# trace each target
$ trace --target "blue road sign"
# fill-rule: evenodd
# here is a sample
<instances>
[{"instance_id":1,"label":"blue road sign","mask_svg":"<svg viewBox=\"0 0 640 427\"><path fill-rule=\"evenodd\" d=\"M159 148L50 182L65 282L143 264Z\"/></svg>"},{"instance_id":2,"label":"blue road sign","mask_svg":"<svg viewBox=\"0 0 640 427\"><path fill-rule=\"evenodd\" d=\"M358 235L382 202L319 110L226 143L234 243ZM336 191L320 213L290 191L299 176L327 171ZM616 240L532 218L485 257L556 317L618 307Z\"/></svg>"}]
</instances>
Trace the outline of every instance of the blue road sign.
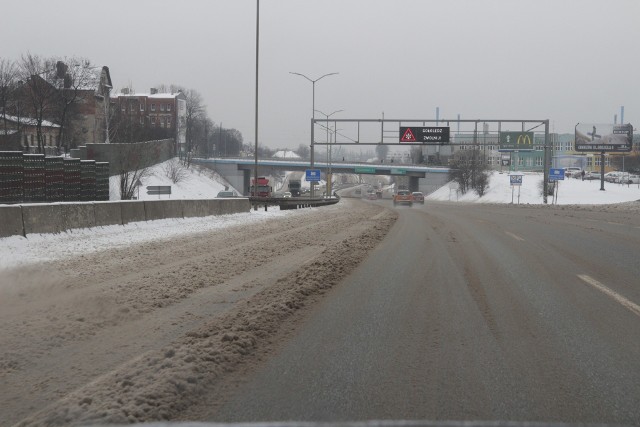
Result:
<instances>
[{"instance_id":1,"label":"blue road sign","mask_svg":"<svg viewBox=\"0 0 640 427\"><path fill-rule=\"evenodd\" d=\"M555 181L564 180L564 174L565 170L560 168L550 168L549 173L549 181Z\"/></svg>"},{"instance_id":2,"label":"blue road sign","mask_svg":"<svg viewBox=\"0 0 640 427\"><path fill-rule=\"evenodd\" d=\"M308 169L307 171L306 169L305 180L308 182L319 182L321 178L321 173L320 169Z\"/></svg>"},{"instance_id":3,"label":"blue road sign","mask_svg":"<svg viewBox=\"0 0 640 427\"><path fill-rule=\"evenodd\" d=\"M510 180L510 184L513 186L518 186L522 185L522 181L523 175L509 175Z\"/></svg>"}]
</instances>

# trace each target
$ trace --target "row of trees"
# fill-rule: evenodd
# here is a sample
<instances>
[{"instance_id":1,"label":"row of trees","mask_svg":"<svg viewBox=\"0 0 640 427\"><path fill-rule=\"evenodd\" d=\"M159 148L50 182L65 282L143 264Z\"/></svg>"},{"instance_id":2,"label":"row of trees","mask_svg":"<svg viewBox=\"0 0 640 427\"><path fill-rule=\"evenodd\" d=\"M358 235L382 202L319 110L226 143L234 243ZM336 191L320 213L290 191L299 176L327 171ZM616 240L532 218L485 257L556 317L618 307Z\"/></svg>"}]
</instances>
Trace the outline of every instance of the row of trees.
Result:
<instances>
[{"instance_id":1,"label":"row of trees","mask_svg":"<svg viewBox=\"0 0 640 427\"><path fill-rule=\"evenodd\" d=\"M475 191L481 198L488 188L490 170L486 164L476 151L478 150L470 150L456 153L450 163L449 180L458 184L458 188L461 194L465 194L469 190Z\"/></svg>"}]
</instances>

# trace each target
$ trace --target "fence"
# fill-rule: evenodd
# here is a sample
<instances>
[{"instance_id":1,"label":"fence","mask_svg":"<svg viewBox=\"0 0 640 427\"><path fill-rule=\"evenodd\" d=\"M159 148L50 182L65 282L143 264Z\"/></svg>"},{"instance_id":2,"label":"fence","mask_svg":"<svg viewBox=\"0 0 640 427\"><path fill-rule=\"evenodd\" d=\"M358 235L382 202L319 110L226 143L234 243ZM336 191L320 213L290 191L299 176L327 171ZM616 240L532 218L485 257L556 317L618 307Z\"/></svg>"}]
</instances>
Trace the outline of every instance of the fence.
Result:
<instances>
[{"instance_id":1,"label":"fence","mask_svg":"<svg viewBox=\"0 0 640 427\"><path fill-rule=\"evenodd\" d=\"M40 154L24 154L20 152L0 152L0 204L57 202L68 201L104 201L109 200L109 163L91 160L70 159L59 157L46 157Z\"/></svg>"}]
</instances>

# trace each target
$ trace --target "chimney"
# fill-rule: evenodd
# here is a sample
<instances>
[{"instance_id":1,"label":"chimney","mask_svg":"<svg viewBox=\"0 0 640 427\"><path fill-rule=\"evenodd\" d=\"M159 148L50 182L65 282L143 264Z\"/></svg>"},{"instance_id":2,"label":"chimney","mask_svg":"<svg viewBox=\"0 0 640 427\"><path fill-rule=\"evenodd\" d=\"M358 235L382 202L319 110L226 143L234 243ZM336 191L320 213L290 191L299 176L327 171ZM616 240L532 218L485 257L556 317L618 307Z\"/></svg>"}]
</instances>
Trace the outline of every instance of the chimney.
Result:
<instances>
[{"instance_id":1,"label":"chimney","mask_svg":"<svg viewBox=\"0 0 640 427\"><path fill-rule=\"evenodd\" d=\"M150 88L150 94L153 95L157 94L158 92L157 88Z\"/></svg>"},{"instance_id":2,"label":"chimney","mask_svg":"<svg viewBox=\"0 0 640 427\"><path fill-rule=\"evenodd\" d=\"M129 93L129 88L122 88L121 93L125 95L128 95Z\"/></svg>"}]
</instances>

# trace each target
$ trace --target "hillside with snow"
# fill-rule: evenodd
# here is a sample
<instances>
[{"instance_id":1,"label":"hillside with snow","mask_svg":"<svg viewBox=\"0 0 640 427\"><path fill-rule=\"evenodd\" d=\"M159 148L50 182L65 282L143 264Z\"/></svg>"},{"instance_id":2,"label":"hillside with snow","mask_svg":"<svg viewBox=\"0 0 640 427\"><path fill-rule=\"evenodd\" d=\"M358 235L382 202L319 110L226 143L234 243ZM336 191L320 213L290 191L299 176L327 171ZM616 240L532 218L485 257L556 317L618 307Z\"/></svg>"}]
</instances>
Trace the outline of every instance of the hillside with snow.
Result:
<instances>
[{"instance_id":1,"label":"hillside with snow","mask_svg":"<svg viewBox=\"0 0 640 427\"><path fill-rule=\"evenodd\" d=\"M224 178L213 170L193 164L189 167L181 167L178 159L174 158L148 168L141 180L141 185L135 195L139 200L166 199L192 199L215 198L219 191L234 190L239 194L243 193L230 186ZM110 177L110 200L121 200L119 191L120 175ZM146 186L171 186L172 195L147 195ZM178 167L182 177L176 184L169 178L172 169Z\"/></svg>"}]
</instances>

